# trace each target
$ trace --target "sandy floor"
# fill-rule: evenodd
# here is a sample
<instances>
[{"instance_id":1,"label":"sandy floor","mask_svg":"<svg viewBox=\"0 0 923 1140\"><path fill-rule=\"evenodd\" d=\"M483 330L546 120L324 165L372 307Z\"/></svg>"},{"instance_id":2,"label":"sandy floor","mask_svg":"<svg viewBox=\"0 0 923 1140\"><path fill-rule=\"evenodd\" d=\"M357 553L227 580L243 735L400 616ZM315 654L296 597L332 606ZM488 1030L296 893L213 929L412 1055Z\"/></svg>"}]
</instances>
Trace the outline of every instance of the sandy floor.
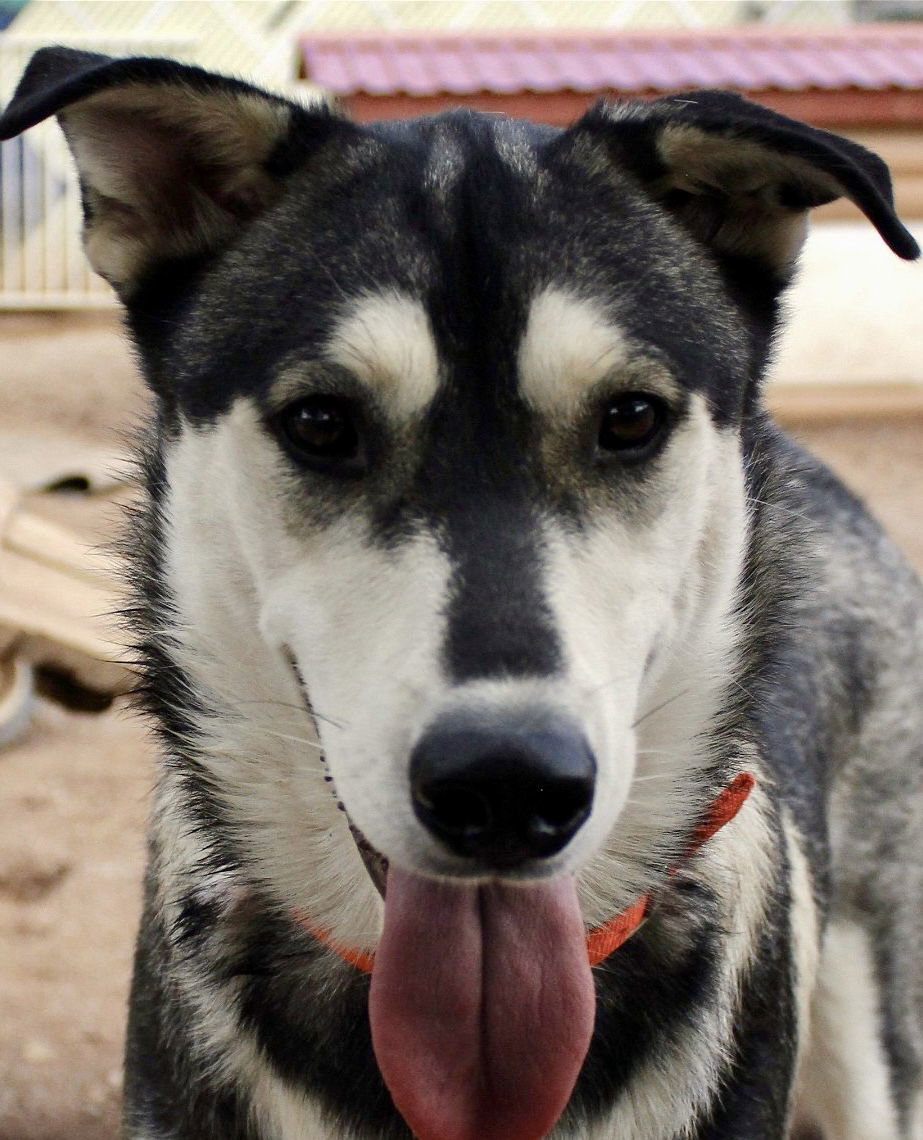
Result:
<instances>
[{"instance_id":1,"label":"sandy floor","mask_svg":"<svg viewBox=\"0 0 923 1140\"><path fill-rule=\"evenodd\" d=\"M142 725L119 706L100 716L77 715L42 702L26 735L0 755L0 1000L0 1140L113 1140L117 1131L122 1028L134 924L137 918L146 796L152 780L152 753ZM103 327L91 320L67 334L66 354L71 374L86 375L85 387L58 395L54 379L63 357L46 326L18 318L0 325L0 353L12 363L13 376L0 387L0 424L6 412L37 418L48 432L72 430L94 443L107 438L102 423L113 404L104 400L105 389L116 383L114 426L125 426L139 403L124 350L112 347ZM818 427L798 433L868 499L919 568L923 569L923 422Z\"/></svg>"}]
</instances>

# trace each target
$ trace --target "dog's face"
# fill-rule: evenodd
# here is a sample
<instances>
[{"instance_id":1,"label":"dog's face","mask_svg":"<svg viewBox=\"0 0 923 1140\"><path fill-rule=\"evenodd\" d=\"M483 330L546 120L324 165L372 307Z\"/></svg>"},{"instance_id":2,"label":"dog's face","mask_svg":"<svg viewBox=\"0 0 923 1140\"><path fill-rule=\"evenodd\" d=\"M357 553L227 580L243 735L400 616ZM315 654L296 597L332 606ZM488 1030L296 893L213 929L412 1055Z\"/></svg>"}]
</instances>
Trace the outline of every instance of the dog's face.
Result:
<instances>
[{"instance_id":1,"label":"dog's face","mask_svg":"<svg viewBox=\"0 0 923 1140\"><path fill-rule=\"evenodd\" d=\"M421 1136L544 1135L565 1104L592 1031L592 989L581 934L640 896L681 853L721 772L711 749L742 622L737 591L749 534L743 435L760 430L757 385L808 207L845 194L860 203L898 254L914 257L915 245L893 216L886 172L861 149L716 92L597 110L564 132L469 113L365 128L166 61L120 62L58 50L37 56L3 125L8 134L57 111L83 176L89 257L120 291L161 411L152 471L153 522L163 536L153 634L186 710L184 779L214 801L250 880L345 943L379 949L371 1011L376 1053L395 1101ZM440 921L458 943L436 974L478 1012L466 1041L510 1041L484 1064L485 1082L458 1075L458 1042L428 1042L447 1007L425 984L408 999L408 966ZM176 846L195 845L197 832L182 795L164 810ZM537 1081L520 1044L540 1031L558 1044ZM542 915L533 977L521 978L521 940ZM451 1074L437 1105L417 1074L434 1066ZM534 995L550 989L569 995L556 1022ZM378 893L388 864L385 927ZM508 1090L482 1102L480 1087Z\"/></svg>"},{"instance_id":2,"label":"dog's face","mask_svg":"<svg viewBox=\"0 0 923 1140\"><path fill-rule=\"evenodd\" d=\"M604 846L629 796L638 748L664 749L634 726L655 701L681 697L690 651L695 654L699 703L730 647L734 590L745 531L737 417L749 366L742 321L724 297L716 274L687 239L596 152L493 118L450 116L412 131L385 128L336 146L322 194L311 170L264 226L256 225L218 275L204 283L172 352L171 373L180 373L178 436L167 457L174 558L171 589L200 595L180 602L180 612L222 639L202 609L244 586L248 641L294 665L314 711L329 773L353 824L387 859L425 874L547 876L578 868ZM526 796L530 764L573 799L572 809L531 839L511 817L502 835L479 817L508 810L477 783L482 755L513 768L504 778ZM438 819L443 787L471 799L469 820L455 795ZM231 296L243 322L214 321ZM561 764L544 760L542 740L552 738ZM429 749L466 753L456 765Z\"/></svg>"}]
</instances>

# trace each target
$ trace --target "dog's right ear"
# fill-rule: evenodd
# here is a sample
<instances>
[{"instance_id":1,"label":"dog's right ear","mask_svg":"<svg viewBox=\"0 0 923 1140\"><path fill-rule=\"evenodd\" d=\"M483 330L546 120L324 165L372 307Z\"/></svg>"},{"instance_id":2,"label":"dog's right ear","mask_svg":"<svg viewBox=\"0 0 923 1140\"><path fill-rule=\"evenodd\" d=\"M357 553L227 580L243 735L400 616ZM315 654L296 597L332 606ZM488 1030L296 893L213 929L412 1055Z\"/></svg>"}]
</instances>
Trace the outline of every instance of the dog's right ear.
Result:
<instances>
[{"instance_id":1,"label":"dog's right ear","mask_svg":"<svg viewBox=\"0 0 923 1140\"><path fill-rule=\"evenodd\" d=\"M95 270L111 282L124 301L130 297L145 272L160 261L209 254L231 242L238 231L281 197L288 175L335 133L358 130L325 107L305 108L239 81L165 59L141 58L114 60L102 55L64 48L47 48L36 52L0 122L0 138L9 139L52 115L57 115L76 161L83 195L86 253Z\"/></svg>"}]
</instances>

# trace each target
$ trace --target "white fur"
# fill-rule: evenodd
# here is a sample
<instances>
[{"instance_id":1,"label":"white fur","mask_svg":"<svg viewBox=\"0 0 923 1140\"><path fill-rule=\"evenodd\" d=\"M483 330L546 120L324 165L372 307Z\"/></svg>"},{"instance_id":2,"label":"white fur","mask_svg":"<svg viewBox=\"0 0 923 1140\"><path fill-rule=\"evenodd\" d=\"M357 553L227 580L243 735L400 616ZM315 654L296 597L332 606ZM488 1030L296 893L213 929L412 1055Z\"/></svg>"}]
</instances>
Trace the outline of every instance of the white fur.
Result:
<instances>
[{"instance_id":1,"label":"white fur","mask_svg":"<svg viewBox=\"0 0 923 1140\"><path fill-rule=\"evenodd\" d=\"M629 361L629 347L623 334L613 322L602 306L557 287L549 287L537 294L531 302L525 332L519 347L520 388L523 395L537 410L548 413L570 410L588 388L611 374Z\"/></svg>"},{"instance_id":2,"label":"white fur","mask_svg":"<svg viewBox=\"0 0 923 1140\"><path fill-rule=\"evenodd\" d=\"M788 808L782 808L782 825L789 868L791 903L789 911L789 925L794 968L793 981L798 1038L797 1043L796 1072L800 1071L808 1050L812 1000L815 990L820 950L820 929L812 875L798 830ZM793 1088L793 1101L797 1094Z\"/></svg>"},{"instance_id":3,"label":"white fur","mask_svg":"<svg viewBox=\"0 0 923 1140\"><path fill-rule=\"evenodd\" d=\"M829 924L825 935L812 1014L810 1045L801 1070L798 1117L821 1127L825 1135L840 1140L898 1140L900 1135L881 1036L878 989L868 934L855 923L837 919Z\"/></svg>"},{"instance_id":4,"label":"white fur","mask_svg":"<svg viewBox=\"0 0 923 1140\"><path fill-rule=\"evenodd\" d=\"M439 381L439 361L428 315L420 301L395 289L363 295L350 302L348 309L335 323L326 346L326 356L349 370L378 394L385 409L399 419L407 418L425 409L435 396Z\"/></svg>"},{"instance_id":5,"label":"white fur","mask_svg":"<svg viewBox=\"0 0 923 1140\"><path fill-rule=\"evenodd\" d=\"M222 715L208 721L205 762L213 767L226 796L226 806L254 844L250 853L259 876L283 904L303 910L349 945L375 944L380 924L380 904L327 782L315 731L298 684L277 641L264 637L267 601L282 579L307 561L300 542L287 530L282 513L271 510L282 459L266 447L253 407L242 401L212 430L186 429L169 457L171 497L166 506L170 556L167 574L182 622L175 632L181 662ZM335 583L366 571L371 603L381 566L341 566L335 540L320 549L313 564ZM353 706L325 694L315 697L317 713L329 733L356 714ZM304 621L320 622L319 605L308 589L293 603L305 606ZM365 616L372 625L373 609Z\"/></svg>"},{"instance_id":6,"label":"white fur","mask_svg":"<svg viewBox=\"0 0 923 1140\"><path fill-rule=\"evenodd\" d=\"M327 1140L338 1133L333 1132L331 1123L323 1117L317 1107L308 1099L288 1086L286 1082L274 1072L267 1062L261 1061L252 1070L252 1111L267 1135L274 1140Z\"/></svg>"}]
</instances>

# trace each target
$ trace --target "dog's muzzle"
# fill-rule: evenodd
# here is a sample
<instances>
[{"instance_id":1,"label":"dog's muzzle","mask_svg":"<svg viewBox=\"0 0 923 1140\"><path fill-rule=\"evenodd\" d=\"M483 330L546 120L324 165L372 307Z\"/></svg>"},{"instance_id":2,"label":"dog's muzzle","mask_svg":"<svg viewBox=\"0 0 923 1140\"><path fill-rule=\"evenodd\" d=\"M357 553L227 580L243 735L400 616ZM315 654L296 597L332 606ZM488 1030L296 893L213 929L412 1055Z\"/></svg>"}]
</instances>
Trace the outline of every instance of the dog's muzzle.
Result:
<instances>
[{"instance_id":1,"label":"dog's muzzle","mask_svg":"<svg viewBox=\"0 0 923 1140\"><path fill-rule=\"evenodd\" d=\"M533 860L547 858L562 850L586 821L592 808L596 770L595 759L581 731L558 716L552 724L542 723L533 715L526 723L507 720L490 724L480 712L447 714L427 730L412 752L410 773L413 810L423 826L454 854L476 861L481 869L509 870Z\"/></svg>"}]
</instances>

